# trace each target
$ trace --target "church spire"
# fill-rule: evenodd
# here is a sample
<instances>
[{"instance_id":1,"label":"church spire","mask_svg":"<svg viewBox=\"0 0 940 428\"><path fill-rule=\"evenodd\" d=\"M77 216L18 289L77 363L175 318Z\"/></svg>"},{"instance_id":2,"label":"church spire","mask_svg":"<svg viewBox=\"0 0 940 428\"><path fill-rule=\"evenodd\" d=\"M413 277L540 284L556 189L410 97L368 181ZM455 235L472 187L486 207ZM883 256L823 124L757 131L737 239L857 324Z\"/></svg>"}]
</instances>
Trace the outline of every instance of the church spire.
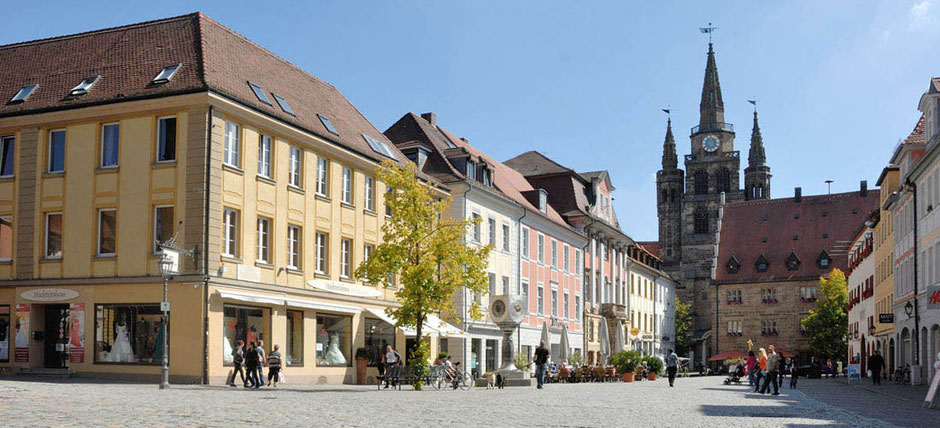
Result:
<instances>
[{"instance_id":1,"label":"church spire","mask_svg":"<svg viewBox=\"0 0 940 428\"><path fill-rule=\"evenodd\" d=\"M724 123L723 104L716 63L713 48L713 44L709 42L706 67L700 105L700 121L699 125L703 130L708 129L723 129Z\"/></svg>"},{"instance_id":2,"label":"church spire","mask_svg":"<svg viewBox=\"0 0 940 428\"><path fill-rule=\"evenodd\" d=\"M663 145L662 166L664 170L676 169L678 167L677 158L676 147L671 125L671 117L667 121L667 128L665 138Z\"/></svg>"},{"instance_id":3,"label":"church spire","mask_svg":"<svg viewBox=\"0 0 940 428\"><path fill-rule=\"evenodd\" d=\"M753 126L748 161L749 166L755 166L764 165L766 162L766 157L761 134L758 121L758 116L756 107L754 111Z\"/></svg>"}]
</instances>

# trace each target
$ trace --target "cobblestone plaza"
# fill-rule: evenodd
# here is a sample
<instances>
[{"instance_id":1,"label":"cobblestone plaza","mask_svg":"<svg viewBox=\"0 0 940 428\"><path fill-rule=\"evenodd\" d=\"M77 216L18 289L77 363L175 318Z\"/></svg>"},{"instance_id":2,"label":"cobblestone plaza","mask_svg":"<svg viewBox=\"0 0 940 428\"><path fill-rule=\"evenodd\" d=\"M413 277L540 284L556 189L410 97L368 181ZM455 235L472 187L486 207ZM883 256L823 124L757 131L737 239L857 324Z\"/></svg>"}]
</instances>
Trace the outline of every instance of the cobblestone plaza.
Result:
<instances>
[{"instance_id":1,"label":"cobblestone plaza","mask_svg":"<svg viewBox=\"0 0 940 428\"><path fill-rule=\"evenodd\" d=\"M498 424L513 426L749 426L929 426L940 414L938 410L920 409L919 404L827 380L801 380L801 390L784 389L779 396L753 394L744 386L722 384L722 377L678 379L676 388L669 388L667 382L605 383L548 385L541 391L534 388L509 388L502 390L473 389L469 391L413 391L407 386L400 391L378 390L373 386L291 386L257 391L222 387L178 386L163 392L154 385L111 383L85 383L81 381L0 380L0 416L7 426L65 425L88 426L112 425L133 426L222 426L249 423L266 426L480 426ZM846 396L853 396L851 408L841 406ZM859 390L847 395L847 388Z\"/></svg>"}]
</instances>

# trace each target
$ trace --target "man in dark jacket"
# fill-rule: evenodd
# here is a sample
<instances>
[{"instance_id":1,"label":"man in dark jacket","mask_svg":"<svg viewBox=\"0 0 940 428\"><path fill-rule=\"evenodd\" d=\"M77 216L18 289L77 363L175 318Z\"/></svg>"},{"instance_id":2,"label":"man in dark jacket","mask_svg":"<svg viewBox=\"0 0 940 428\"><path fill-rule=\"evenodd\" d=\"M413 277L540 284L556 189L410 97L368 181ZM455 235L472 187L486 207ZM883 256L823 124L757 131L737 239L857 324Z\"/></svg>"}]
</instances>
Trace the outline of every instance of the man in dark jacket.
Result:
<instances>
[{"instance_id":1,"label":"man in dark jacket","mask_svg":"<svg viewBox=\"0 0 940 428\"><path fill-rule=\"evenodd\" d=\"M247 380L245 386L247 388L260 388L260 382L257 375L259 361L259 356L255 346L255 342L249 342L245 356L245 366L247 373Z\"/></svg>"},{"instance_id":2,"label":"man in dark jacket","mask_svg":"<svg viewBox=\"0 0 940 428\"><path fill-rule=\"evenodd\" d=\"M549 352L545 345L544 341L540 341L540 346L536 349L535 354L534 362L536 363L537 371L537 389L543 389L546 365L548 361Z\"/></svg>"},{"instance_id":3,"label":"man in dark jacket","mask_svg":"<svg viewBox=\"0 0 940 428\"><path fill-rule=\"evenodd\" d=\"M880 354L880 350L875 350L874 355L870 356L868 362L868 367L870 371L871 369L873 384L876 385L881 385L881 373L885 366L884 358Z\"/></svg>"}]
</instances>

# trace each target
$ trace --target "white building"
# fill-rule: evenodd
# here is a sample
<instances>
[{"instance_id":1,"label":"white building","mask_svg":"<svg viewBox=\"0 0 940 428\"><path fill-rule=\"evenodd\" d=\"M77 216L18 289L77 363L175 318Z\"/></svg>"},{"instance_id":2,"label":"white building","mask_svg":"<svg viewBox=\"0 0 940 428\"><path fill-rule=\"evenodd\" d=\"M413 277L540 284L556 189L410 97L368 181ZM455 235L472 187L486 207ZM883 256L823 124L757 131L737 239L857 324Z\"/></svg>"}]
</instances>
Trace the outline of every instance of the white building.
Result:
<instances>
[{"instance_id":1,"label":"white building","mask_svg":"<svg viewBox=\"0 0 940 428\"><path fill-rule=\"evenodd\" d=\"M867 360L875 348L875 343L870 333L876 320L874 292L875 258L873 254L874 241L872 229L867 225L871 222L866 220L866 224L862 225L848 248L847 284L849 299L848 328L847 336L849 341L848 358L849 363L860 364L861 372L864 376L867 370Z\"/></svg>"}]
</instances>

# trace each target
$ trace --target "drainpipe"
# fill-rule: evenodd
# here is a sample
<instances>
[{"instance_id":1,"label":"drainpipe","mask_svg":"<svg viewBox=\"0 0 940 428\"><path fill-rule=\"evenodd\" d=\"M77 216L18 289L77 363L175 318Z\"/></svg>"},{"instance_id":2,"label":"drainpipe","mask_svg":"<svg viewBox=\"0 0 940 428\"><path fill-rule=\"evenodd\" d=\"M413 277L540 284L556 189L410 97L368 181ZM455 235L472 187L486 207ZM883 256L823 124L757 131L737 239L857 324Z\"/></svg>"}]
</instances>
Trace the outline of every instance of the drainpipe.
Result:
<instances>
[{"instance_id":1,"label":"drainpipe","mask_svg":"<svg viewBox=\"0 0 940 428\"><path fill-rule=\"evenodd\" d=\"M208 343L209 321L208 296L209 274L208 254L210 198L211 158L212 143L211 139L213 124L213 106L210 105L208 111L208 122L206 140L206 171L205 206L203 258L203 275L204 275L202 308L203 314L203 357L202 382L204 385L208 384L208 360L209 356Z\"/></svg>"},{"instance_id":2,"label":"drainpipe","mask_svg":"<svg viewBox=\"0 0 940 428\"><path fill-rule=\"evenodd\" d=\"M913 225L913 289L914 295L913 300L914 312L915 330L913 346L914 352L914 365L920 365L920 348L919 350L920 335L919 312L917 295L918 293L918 247L918 234L917 185L908 178L905 182L913 192L913 210L912 214L914 218Z\"/></svg>"},{"instance_id":3,"label":"drainpipe","mask_svg":"<svg viewBox=\"0 0 940 428\"><path fill-rule=\"evenodd\" d=\"M461 319L464 331L469 333L469 324L467 318L467 288L463 286L461 290L462 308L462 315ZM471 358L473 338L469 336L464 345L465 368L472 373ZM462 220L466 221L467 205L467 196L472 189L472 184L468 183L468 187L462 197L463 201L462 208ZM466 236L466 230L463 236Z\"/></svg>"},{"instance_id":4,"label":"drainpipe","mask_svg":"<svg viewBox=\"0 0 940 428\"><path fill-rule=\"evenodd\" d=\"M521 288L522 278L521 274L522 262L521 252L522 244L522 221L527 215L528 210L523 206L521 206L523 213L517 220L518 239L517 252L518 282L518 289L521 295ZM517 353L521 353L521 322L517 329ZM526 311L528 314L528 301L526 303ZM528 295L526 295L527 299L528 300Z\"/></svg>"}]
</instances>

